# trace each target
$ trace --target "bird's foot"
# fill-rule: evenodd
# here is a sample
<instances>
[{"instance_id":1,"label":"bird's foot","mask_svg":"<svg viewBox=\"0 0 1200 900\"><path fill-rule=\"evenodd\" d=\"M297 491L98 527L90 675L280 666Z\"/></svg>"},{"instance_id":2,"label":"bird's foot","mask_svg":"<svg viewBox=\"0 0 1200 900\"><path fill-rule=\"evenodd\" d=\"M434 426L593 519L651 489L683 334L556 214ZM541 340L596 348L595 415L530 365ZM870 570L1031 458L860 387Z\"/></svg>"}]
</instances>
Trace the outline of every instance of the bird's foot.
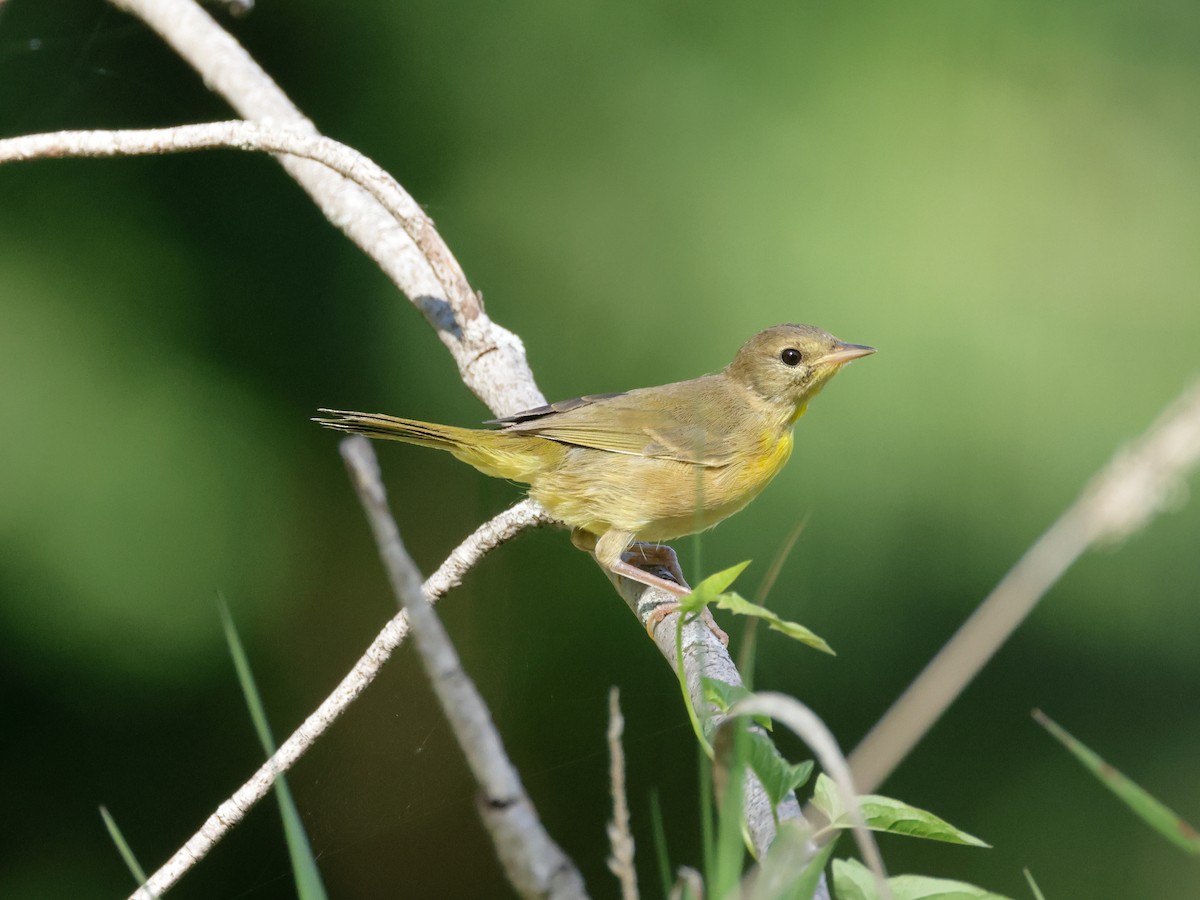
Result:
<instances>
[{"instance_id":1,"label":"bird's foot","mask_svg":"<svg viewBox=\"0 0 1200 900\"><path fill-rule=\"evenodd\" d=\"M670 546L663 544L637 542L631 545L621 555L622 561L628 563L639 570L673 582L682 590L681 596L690 593L691 589L682 572L676 553ZM679 589L672 589L672 593L679 593Z\"/></svg>"},{"instance_id":2,"label":"bird's foot","mask_svg":"<svg viewBox=\"0 0 1200 900\"><path fill-rule=\"evenodd\" d=\"M631 543L632 534L609 531L598 540L594 535L577 530L572 535L572 542L581 549L594 553L599 561L613 573L638 583L663 590L678 597L684 597L692 592L684 577L674 550L665 544ZM655 628L663 619L680 609L679 602L669 602L661 605L651 612L646 621L647 632L653 638ZM729 642L728 636L716 623L710 611L705 607L701 616L712 633L727 647Z\"/></svg>"},{"instance_id":3,"label":"bird's foot","mask_svg":"<svg viewBox=\"0 0 1200 900\"><path fill-rule=\"evenodd\" d=\"M638 543L633 545L622 554L622 562L643 574L662 582L661 586L680 597L692 593L681 570L676 553L670 546L660 544ZM664 618L680 610L680 604L675 602L661 605L651 612L646 621L646 630L652 639L657 626ZM710 610L705 605L701 615L709 629L726 648L729 643L729 636L716 622Z\"/></svg>"}]
</instances>

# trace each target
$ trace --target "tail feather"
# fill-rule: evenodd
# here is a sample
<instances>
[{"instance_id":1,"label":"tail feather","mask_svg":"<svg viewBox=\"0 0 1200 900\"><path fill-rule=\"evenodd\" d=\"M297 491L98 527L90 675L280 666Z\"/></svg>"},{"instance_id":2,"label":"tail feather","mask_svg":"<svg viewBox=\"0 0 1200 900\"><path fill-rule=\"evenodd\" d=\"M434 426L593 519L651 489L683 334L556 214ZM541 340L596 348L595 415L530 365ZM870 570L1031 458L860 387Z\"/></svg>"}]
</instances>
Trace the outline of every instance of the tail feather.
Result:
<instances>
[{"instance_id":1,"label":"tail feather","mask_svg":"<svg viewBox=\"0 0 1200 900\"><path fill-rule=\"evenodd\" d=\"M462 445L464 439L455 432L470 434L471 430L400 418L382 414L323 409L319 412L329 414L331 418L313 418L315 422L331 429L347 433L355 433L376 439L389 439L450 450Z\"/></svg>"},{"instance_id":2,"label":"tail feather","mask_svg":"<svg viewBox=\"0 0 1200 900\"><path fill-rule=\"evenodd\" d=\"M502 431L471 429L407 419L381 414L321 409L329 418L319 417L312 420L325 427L346 433L357 433L373 439L395 440L445 450L485 474L529 483L532 477L557 460L563 449L560 445L535 436L519 435Z\"/></svg>"}]
</instances>

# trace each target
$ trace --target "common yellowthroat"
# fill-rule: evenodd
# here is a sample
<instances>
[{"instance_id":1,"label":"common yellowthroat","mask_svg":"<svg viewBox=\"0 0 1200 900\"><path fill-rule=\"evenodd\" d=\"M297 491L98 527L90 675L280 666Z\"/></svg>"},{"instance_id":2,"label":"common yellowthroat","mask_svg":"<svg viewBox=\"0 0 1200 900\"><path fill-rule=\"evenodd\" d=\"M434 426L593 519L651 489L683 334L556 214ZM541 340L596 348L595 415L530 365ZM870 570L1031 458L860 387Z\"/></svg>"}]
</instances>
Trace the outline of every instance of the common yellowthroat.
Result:
<instances>
[{"instance_id":1,"label":"common yellowthroat","mask_svg":"<svg viewBox=\"0 0 1200 900\"><path fill-rule=\"evenodd\" d=\"M544 406L487 423L498 427L490 430L470 429L375 414L322 409L333 417L314 420L332 429L443 449L487 475L527 483L531 497L571 530L574 544L595 554L600 563L616 574L681 595L689 593L670 547L640 547L641 565L666 567L680 583L673 583L630 563L633 542L662 542L708 529L748 504L780 470L792 452L794 425L816 393L847 363L875 352L873 347L845 343L812 325L782 324L760 332L744 344L732 362L721 371L687 381L619 393L592 395Z\"/></svg>"}]
</instances>

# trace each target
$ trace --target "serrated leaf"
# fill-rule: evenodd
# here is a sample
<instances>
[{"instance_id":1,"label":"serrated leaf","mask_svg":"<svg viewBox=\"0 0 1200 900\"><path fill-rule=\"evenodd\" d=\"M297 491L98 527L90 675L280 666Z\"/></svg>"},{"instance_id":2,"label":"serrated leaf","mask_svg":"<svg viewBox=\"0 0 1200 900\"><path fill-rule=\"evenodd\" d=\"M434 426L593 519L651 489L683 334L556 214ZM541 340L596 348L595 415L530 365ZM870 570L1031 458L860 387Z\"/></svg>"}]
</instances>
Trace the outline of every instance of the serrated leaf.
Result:
<instances>
[{"instance_id":1,"label":"serrated leaf","mask_svg":"<svg viewBox=\"0 0 1200 900\"><path fill-rule=\"evenodd\" d=\"M863 817L868 828L875 831L905 835L967 846L990 847L987 843L953 826L933 814L891 798L875 795L863 795L859 800ZM813 796L813 803L830 821L829 828L848 829L854 827L849 813L844 807L834 782L823 774L818 777Z\"/></svg>"},{"instance_id":2,"label":"serrated leaf","mask_svg":"<svg viewBox=\"0 0 1200 900\"><path fill-rule=\"evenodd\" d=\"M887 879L887 884L895 900L1011 900L1006 897L964 882L913 875L903 875ZM873 875L868 868L856 860L835 860L832 865L833 883L838 900L878 900L879 894Z\"/></svg>"},{"instance_id":3,"label":"serrated leaf","mask_svg":"<svg viewBox=\"0 0 1200 900\"><path fill-rule=\"evenodd\" d=\"M812 631L799 624L785 620L766 608L745 599L735 592L722 593L716 600L718 608L728 610L740 615L746 615L764 620L770 628L809 646L832 655L836 655L827 643Z\"/></svg>"},{"instance_id":4,"label":"serrated leaf","mask_svg":"<svg viewBox=\"0 0 1200 900\"><path fill-rule=\"evenodd\" d=\"M711 575L704 579L693 589L691 593L680 600L680 609L684 612L698 612L705 606L713 602L729 588L740 574L749 566L750 560L741 563Z\"/></svg>"},{"instance_id":5,"label":"serrated leaf","mask_svg":"<svg viewBox=\"0 0 1200 900\"><path fill-rule=\"evenodd\" d=\"M1145 823L1190 854L1200 855L1200 833L1178 815L1106 762L1099 756L1039 710L1033 712L1034 719L1045 728L1088 768L1100 781L1120 799Z\"/></svg>"},{"instance_id":6,"label":"serrated leaf","mask_svg":"<svg viewBox=\"0 0 1200 900\"><path fill-rule=\"evenodd\" d=\"M774 809L789 793L807 782L811 776L815 764L811 760L792 765L781 757L771 741L765 735L749 730L746 735L747 741L746 745L749 765L761 782Z\"/></svg>"}]
</instances>

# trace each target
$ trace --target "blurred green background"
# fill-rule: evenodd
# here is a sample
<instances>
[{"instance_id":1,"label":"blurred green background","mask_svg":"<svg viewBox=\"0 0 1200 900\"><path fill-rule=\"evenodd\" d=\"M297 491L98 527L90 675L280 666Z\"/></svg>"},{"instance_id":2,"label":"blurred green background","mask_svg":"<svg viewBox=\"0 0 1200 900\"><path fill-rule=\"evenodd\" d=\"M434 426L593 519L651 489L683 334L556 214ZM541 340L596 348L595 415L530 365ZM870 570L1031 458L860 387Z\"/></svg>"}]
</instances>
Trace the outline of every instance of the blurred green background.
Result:
<instances>
[{"instance_id":1,"label":"blurred green background","mask_svg":"<svg viewBox=\"0 0 1200 900\"><path fill-rule=\"evenodd\" d=\"M760 642L757 685L802 696L850 747L1118 444L1139 432L1200 367L1200 6L1176 2L774 4L322 2L265 3L230 28L319 127L388 167L434 217L497 321L522 335L542 390L552 399L675 380L720 368L749 334L779 321L810 321L881 352L843 374L801 422L793 461L756 504L703 539L706 570L754 558L742 587L751 592L792 524L809 519L769 603L828 639L840 656L827 659L770 634ZM132 886L95 810L106 803L146 866L155 867L255 768L260 756L220 631L214 598L225 595L241 629L277 735L285 735L328 692L395 608L330 435L307 421L320 405L471 424L487 417L422 319L267 157L211 153L169 158L25 163L0 167L0 679L5 792L0 897L118 897ZM884 838L889 869L961 878L1022 898L1027 865L1050 898L1196 898L1200 867L1129 816L1028 719L1037 705L1194 821L1200 818L1200 504L1190 503L1118 549L1080 562L883 789L989 840L990 852ZM669 671L605 580L559 531L528 534L490 557L440 608L547 823L601 897L616 894L607 870L606 691L619 684L627 715L631 801L645 895L656 894L647 798L662 796L673 864L699 864L694 744ZM505 896L458 751L408 650L296 770L291 782L333 896ZM230 112L144 27L95 0L12 0L0 13L0 134L228 119ZM379 450L400 524L419 563L429 571L476 525L520 495L440 454L391 444ZM264 804L170 896L268 898L293 895L274 801Z\"/></svg>"}]
</instances>

